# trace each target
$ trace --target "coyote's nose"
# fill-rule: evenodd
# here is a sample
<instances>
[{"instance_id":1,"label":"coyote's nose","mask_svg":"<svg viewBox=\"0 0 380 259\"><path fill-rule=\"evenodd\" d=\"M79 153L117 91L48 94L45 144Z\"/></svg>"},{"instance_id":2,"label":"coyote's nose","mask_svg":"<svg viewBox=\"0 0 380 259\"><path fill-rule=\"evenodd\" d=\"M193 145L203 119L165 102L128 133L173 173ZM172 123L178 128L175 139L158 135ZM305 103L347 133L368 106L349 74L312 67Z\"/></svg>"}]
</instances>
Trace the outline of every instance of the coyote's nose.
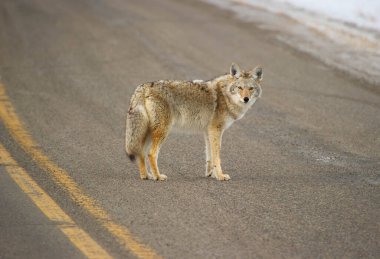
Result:
<instances>
[{"instance_id":1,"label":"coyote's nose","mask_svg":"<svg viewBox=\"0 0 380 259\"><path fill-rule=\"evenodd\" d=\"M244 97L244 101L246 104L249 100L249 98L248 97Z\"/></svg>"}]
</instances>

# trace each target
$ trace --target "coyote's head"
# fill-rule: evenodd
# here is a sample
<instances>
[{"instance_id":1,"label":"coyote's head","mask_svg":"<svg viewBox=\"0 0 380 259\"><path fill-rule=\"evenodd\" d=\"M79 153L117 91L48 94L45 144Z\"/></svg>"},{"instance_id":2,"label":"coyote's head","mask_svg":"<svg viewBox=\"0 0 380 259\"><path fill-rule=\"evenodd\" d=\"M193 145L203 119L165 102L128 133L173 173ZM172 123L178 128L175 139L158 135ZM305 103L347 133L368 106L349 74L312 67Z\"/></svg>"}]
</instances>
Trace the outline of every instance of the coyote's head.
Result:
<instances>
[{"instance_id":1,"label":"coyote's head","mask_svg":"<svg viewBox=\"0 0 380 259\"><path fill-rule=\"evenodd\" d=\"M263 78L263 71L261 67L257 67L252 70L247 72L240 69L240 68L237 64L233 63L230 69L230 75L233 77L228 86L229 92L233 99L237 103L241 103L242 105L253 104L261 95L262 90L260 84Z\"/></svg>"}]
</instances>

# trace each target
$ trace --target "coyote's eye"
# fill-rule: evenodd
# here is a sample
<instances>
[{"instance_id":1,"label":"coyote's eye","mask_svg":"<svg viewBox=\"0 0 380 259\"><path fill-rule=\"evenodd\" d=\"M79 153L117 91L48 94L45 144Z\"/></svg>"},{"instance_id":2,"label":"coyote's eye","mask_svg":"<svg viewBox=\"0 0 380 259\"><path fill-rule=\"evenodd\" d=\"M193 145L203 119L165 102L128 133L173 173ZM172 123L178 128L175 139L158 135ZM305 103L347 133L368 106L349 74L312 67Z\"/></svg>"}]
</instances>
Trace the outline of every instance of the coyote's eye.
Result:
<instances>
[{"instance_id":1,"label":"coyote's eye","mask_svg":"<svg viewBox=\"0 0 380 259\"><path fill-rule=\"evenodd\" d=\"M240 86L238 86L238 89L242 90L243 88Z\"/></svg>"},{"instance_id":2,"label":"coyote's eye","mask_svg":"<svg viewBox=\"0 0 380 259\"><path fill-rule=\"evenodd\" d=\"M254 88L255 87L250 87L249 90L253 90Z\"/></svg>"}]
</instances>

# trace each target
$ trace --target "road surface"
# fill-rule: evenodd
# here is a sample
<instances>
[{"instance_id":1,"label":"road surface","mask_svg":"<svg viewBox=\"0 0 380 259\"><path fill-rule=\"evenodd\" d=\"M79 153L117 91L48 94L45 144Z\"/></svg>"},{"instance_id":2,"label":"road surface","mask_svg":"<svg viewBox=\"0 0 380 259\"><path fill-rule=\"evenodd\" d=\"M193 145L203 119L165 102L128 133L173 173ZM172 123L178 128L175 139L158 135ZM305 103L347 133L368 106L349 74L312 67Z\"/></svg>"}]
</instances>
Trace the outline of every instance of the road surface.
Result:
<instances>
[{"instance_id":1,"label":"road surface","mask_svg":"<svg viewBox=\"0 0 380 259\"><path fill-rule=\"evenodd\" d=\"M275 41L275 32L262 31L253 24L239 20L231 13L199 1L183 0L128 0L91 1L87 0L3 0L0 4L0 114L0 142L15 161L57 204L99 247L115 258L153 257L176 258L274 258L284 257L378 258L380 254L380 93L378 86L370 86ZM137 166L126 159L124 148L124 127L129 98L138 84L159 79L206 79L227 72L232 61L247 69L261 64L264 69L263 96L243 119L234 124L223 137L222 166L232 179L224 183L205 177L203 136L171 134L161 150L159 160L160 171L169 177L165 182L143 181L139 178ZM0 258L50 258L58 256L83 259L85 246L78 245L75 235L65 234L59 221L51 220L14 181L10 172L14 166L0 159Z\"/></svg>"}]
</instances>

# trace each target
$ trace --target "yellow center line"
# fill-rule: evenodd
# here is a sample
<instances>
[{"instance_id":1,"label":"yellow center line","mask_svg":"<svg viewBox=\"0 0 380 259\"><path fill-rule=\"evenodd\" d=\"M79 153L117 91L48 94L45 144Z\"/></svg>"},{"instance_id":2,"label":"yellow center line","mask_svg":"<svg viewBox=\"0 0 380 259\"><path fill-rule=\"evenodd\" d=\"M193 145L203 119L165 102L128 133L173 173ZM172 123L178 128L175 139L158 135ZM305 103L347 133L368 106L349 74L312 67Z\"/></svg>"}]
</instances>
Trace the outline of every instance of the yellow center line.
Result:
<instances>
[{"instance_id":1,"label":"yellow center line","mask_svg":"<svg viewBox=\"0 0 380 259\"><path fill-rule=\"evenodd\" d=\"M108 213L91 197L84 193L66 171L58 166L47 157L34 141L31 136L26 130L21 121L18 117L6 93L4 85L0 83L0 117L14 139L21 146L25 152L29 154L36 163L43 169L48 172L54 182L65 190L70 196L72 200L83 208L90 214L110 233L114 236L120 245L134 254L139 258L161 258L155 251L140 242L127 228L112 221L112 220Z\"/></svg>"},{"instance_id":2,"label":"yellow center line","mask_svg":"<svg viewBox=\"0 0 380 259\"><path fill-rule=\"evenodd\" d=\"M66 214L46 192L42 189L39 186L27 173L24 169L17 165L16 161L11 156L0 142L0 165L4 165L5 169L11 177L17 184L46 216L50 220L56 224L57 226L80 251L89 258L113 258L102 248Z\"/></svg>"}]
</instances>

